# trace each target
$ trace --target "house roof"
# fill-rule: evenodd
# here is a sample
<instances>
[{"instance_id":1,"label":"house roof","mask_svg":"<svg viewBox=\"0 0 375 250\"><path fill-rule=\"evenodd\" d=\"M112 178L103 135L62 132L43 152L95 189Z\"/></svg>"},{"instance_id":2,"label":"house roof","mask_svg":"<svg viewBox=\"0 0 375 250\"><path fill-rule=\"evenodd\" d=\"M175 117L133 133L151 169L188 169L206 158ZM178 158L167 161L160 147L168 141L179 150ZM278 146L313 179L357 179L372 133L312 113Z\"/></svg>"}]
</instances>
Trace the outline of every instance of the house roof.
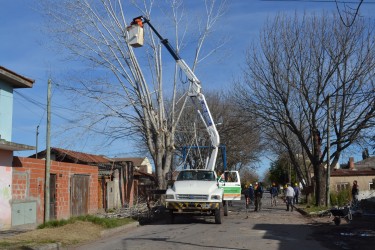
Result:
<instances>
[{"instance_id":1,"label":"house roof","mask_svg":"<svg viewBox=\"0 0 375 250\"><path fill-rule=\"evenodd\" d=\"M151 179L155 180L155 176L152 174L147 173L142 171L135 171L134 174L134 176L145 176Z\"/></svg>"},{"instance_id":2,"label":"house roof","mask_svg":"<svg viewBox=\"0 0 375 250\"><path fill-rule=\"evenodd\" d=\"M0 149L10 151L22 151L31 150L35 150L35 148L36 147L27 145L23 144L20 144L12 142L7 141L4 139L0 139Z\"/></svg>"},{"instance_id":3,"label":"house roof","mask_svg":"<svg viewBox=\"0 0 375 250\"><path fill-rule=\"evenodd\" d=\"M94 163L98 164L103 163L111 163L112 161L102 156L85 153L70 150L52 147L50 152L56 154L57 158L56 160L61 161L73 162L78 163ZM46 153L46 150L39 152L38 155L40 157L45 157ZM35 157L35 153L34 155L29 157Z\"/></svg>"},{"instance_id":4,"label":"house roof","mask_svg":"<svg viewBox=\"0 0 375 250\"><path fill-rule=\"evenodd\" d=\"M361 169L364 168L375 168L375 157L370 157L368 158L367 158L361 161L359 161L355 163L354 164L355 168Z\"/></svg>"},{"instance_id":5,"label":"house roof","mask_svg":"<svg viewBox=\"0 0 375 250\"><path fill-rule=\"evenodd\" d=\"M356 169L353 170L349 169L335 169L331 174L331 176L367 176L375 176L375 168L373 169L358 170Z\"/></svg>"},{"instance_id":6,"label":"house roof","mask_svg":"<svg viewBox=\"0 0 375 250\"><path fill-rule=\"evenodd\" d=\"M111 158L112 161L119 162L133 162L134 166L143 166L142 163L146 157L141 158L139 157L140 158L134 157L130 158Z\"/></svg>"},{"instance_id":7,"label":"house roof","mask_svg":"<svg viewBox=\"0 0 375 250\"><path fill-rule=\"evenodd\" d=\"M74 158L80 161L80 162L93 163L110 163L110 160L102 156L85 153L69 150L58 148L52 148L53 151L62 154L66 155L72 158Z\"/></svg>"},{"instance_id":8,"label":"house roof","mask_svg":"<svg viewBox=\"0 0 375 250\"><path fill-rule=\"evenodd\" d=\"M100 170L100 174L105 175L112 172L112 170L123 166L122 162L127 162L132 161L136 167L143 165L136 165L136 163L141 164L145 158L108 158L100 155L96 155L74 151L60 148L52 147L50 153L55 155L55 161L68 162L76 163L81 164L87 164L94 165L98 166ZM136 171L135 175L147 176L149 178L156 178L151 174L149 174L142 171ZM46 158L46 149L38 153L38 158ZM35 158L35 154L28 157L30 158Z\"/></svg>"},{"instance_id":9,"label":"house roof","mask_svg":"<svg viewBox=\"0 0 375 250\"><path fill-rule=\"evenodd\" d=\"M12 71L2 66L0 66L0 80L2 80L13 85L11 86L14 88L30 88L33 86L34 80L27 78Z\"/></svg>"}]
</instances>

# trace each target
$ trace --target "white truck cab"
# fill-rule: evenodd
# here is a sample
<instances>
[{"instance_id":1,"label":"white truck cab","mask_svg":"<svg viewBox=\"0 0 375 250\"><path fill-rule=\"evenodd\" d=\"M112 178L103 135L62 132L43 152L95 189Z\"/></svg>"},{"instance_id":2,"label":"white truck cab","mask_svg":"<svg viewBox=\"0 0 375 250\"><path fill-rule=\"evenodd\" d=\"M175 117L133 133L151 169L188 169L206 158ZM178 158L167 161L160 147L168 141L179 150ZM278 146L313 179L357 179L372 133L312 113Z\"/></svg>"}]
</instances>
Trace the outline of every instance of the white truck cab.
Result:
<instances>
[{"instance_id":1,"label":"white truck cab","mask_svg":"<svg viewBox=\"0 0 375 250\"><path fill-rule=\"evenodd\" d=\"M192 170L182 170L179 174L176 180L171 187L166 190L166 207L169 211L171 221L173 222L175 214L189 214L202 215L215 216L215 223L221 224L222 220L222 201L224 190L218 186L217 176L214 170L200 169L196 169Z\"/></svg>"}]
</instances>

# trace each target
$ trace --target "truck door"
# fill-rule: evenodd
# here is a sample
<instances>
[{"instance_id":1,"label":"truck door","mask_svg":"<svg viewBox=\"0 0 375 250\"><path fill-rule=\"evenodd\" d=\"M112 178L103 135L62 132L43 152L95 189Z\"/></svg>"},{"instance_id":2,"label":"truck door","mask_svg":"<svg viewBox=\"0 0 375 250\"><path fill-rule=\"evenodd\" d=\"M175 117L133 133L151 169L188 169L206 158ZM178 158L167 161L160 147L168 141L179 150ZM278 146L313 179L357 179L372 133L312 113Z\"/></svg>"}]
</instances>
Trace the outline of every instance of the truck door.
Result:
<instances>
[{"instance_id":1,"label":"truck door","mask_svg":"<svg viewBox=\"0 0 375 250\"><path fill-rule=\"evenodd\" d=\"M240 177L238 171L225 171L221 177L220 175L219 182L219 187L224 189L224 195L223 200L227 201L236 200L241 200L241 186Z\"/></svg>"}]
</instances>

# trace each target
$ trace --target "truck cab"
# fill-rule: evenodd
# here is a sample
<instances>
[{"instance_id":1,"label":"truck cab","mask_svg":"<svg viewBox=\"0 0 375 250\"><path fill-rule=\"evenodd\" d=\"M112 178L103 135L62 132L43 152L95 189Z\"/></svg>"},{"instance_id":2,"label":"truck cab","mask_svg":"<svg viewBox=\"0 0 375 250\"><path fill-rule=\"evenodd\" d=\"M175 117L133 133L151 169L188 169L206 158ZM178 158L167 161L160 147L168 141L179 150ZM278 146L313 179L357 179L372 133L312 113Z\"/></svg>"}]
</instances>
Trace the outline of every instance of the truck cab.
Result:
<instances>
[{"instance_id":1,"label":"truck cab","mask_svg":"<svg viewBox=\"0 0 375 250\"><path fill-rule=\"evenodd\" d=\"M224 190L218 186L217 176L214 170L200 169L194 169L190 170L182 170L178 175L176 180L171 187L166 190L166 207L169 211L170 216L172 223L176 214L183 214L202 215L215 216L215 223L221 224L222 199Z\"/></svg>"}]
</instances>

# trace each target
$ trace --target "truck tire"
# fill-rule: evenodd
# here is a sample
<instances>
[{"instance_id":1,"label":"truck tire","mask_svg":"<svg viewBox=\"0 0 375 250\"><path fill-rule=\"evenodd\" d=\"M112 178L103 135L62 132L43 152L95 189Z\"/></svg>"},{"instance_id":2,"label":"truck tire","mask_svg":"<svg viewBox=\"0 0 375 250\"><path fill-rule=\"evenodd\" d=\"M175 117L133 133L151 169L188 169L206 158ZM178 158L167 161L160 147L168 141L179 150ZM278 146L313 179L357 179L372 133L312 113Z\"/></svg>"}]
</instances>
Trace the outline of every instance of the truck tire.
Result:
<instances>
[{"instance_id":1,"label":"truck tire","mask_svg":"<svg viewBox=\"0 0 375 250\"><path fill-rule=\"evenodd\" d=\"M168 222L169 224L173 224L175 219L175 213L174 215L173 211L169 211L168 218Z\"/></svg>"},{"instance_id":2,"label":"truck tire","mask_svg":"<svg viewBox=\"0 0 375 250\"><path fill-rule=\"evenodd\" d=\"M224 201L224 216L228 216L228 204L229 202L228 201Z\"/></svg>"},{"instance_id":3,"label":"truck tire","mask_svg":"<svg viewBox=\"0 0 375 250\"><path fill-rule=\"evenodd\" d=\"M335 218L334 216L333 222L334 220L334 224L338 226L339 225L341 224L341 218L337 216Z\"/></svg>"},{"instance_id":4,"label":"truck tire","mask_svg":"<svg viewBox=\"0 0 375 250\"><path fill-rule=\"evenodd\" d=\"M218 209L215 209L215 224L220 224L222 223L221 208L220 206Z\"/></svg>"}]
</instances>

